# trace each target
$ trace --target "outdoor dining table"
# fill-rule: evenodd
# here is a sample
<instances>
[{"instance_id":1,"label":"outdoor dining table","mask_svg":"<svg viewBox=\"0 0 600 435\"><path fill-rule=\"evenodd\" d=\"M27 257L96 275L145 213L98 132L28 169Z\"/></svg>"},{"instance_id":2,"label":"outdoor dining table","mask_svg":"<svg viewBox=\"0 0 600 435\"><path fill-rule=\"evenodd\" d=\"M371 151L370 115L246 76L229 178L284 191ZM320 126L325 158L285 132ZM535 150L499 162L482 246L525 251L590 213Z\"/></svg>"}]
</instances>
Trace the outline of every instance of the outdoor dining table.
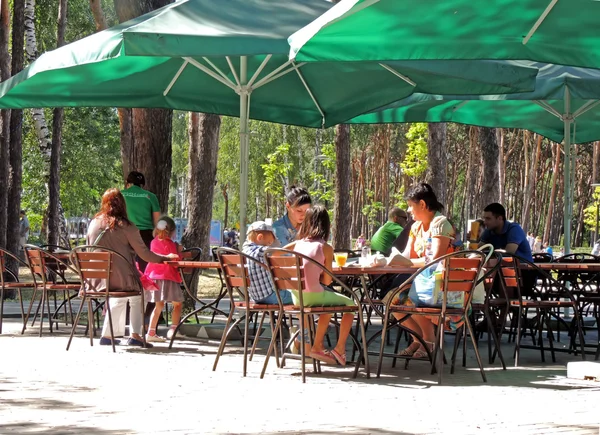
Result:
<instances>
[{"instance_id":1,"label":"outdoor dining table","mask_svg":"<svg viewBox=\"0 0 600 435\"><path fill-rule=\"evenodd\" d=\"M196 296L196 292L192 292L189 287L188 283L185 278L185 273L191 269L199 269L203 270L214 269L220 270L220 266L219 262L213 261L188 261L182 260L180 261L167 261L165 263L177 268L180 273L184 287L189 296L195 301L195 305L200 304L194 310L182 317L173 334L169 344L169 348L172 348L175 337L181 326L192 316L196 316L203 311L209 310L227 317L227 314L218 308L218 304L224 297L226 293L222 291L214 301L206 303Z\"/></svg>"}]
</instances>

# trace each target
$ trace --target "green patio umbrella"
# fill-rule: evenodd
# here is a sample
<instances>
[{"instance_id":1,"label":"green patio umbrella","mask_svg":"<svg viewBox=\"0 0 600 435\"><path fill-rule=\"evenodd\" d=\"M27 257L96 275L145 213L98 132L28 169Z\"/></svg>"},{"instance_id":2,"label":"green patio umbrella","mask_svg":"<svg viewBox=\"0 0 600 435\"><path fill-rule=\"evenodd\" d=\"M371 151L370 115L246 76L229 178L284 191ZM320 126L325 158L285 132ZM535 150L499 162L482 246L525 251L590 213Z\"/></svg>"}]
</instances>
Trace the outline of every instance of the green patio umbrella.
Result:
<instances>
[{"instance_id":1,"label":"green patio umbrella","mask_svg":"<svg viewBox=\"0 0 600 435\"><path fill-rule=\"evenodd\" d=\"M290 37L291 57L299 61L344 61L430 59L468 59L527 60L583 67L600 68L600 33L597 29L600 12L600 2L596 0L502 0L484 1L462 0L443 1L435 0L343 0L319 18Z\"/></svg>"},{"instance_id":2,"label":"green patio umbrella","mask_svg":"<svg viewBox=\"0 0 600 435\"><path fill-rule=\"evenodd\" d=\"M290 58L300 61L380 61L418 59L471 59L524 60L589 68L600 68L600 34L597 30L597 22L600 15L600 0L505 0L483 1L461 0L444 1L430 0L343 0L319 18L290 37ZM565 201L565 243L569 249L570 209L569 201ZM570 133L565 133L565 151L570 153ZM570 172L569 159L565 160L565 174ZM564 113L571 113L567 96ZM563 128L570 129L568 115Z\"/></svg>"},{"instance_id":3,"label":"green patio umbrella","mask_svg":"<svg viewBox=\"0 0 600 435\"><path fill-rule=\"evenodd\" d=\"M240 117L240 219L242 238L245 232L248 166L248 120L253 119L312 127L328 127L365 112L401 99L415 92L439 94L478 94L514 92L533 89L537 69L515 64L497 62L427 61L372 62L368 63L341 62L304 64L288 60L288 36L329 9L332 4L323 0L289 0L277 2L266 0L229 0L226 4L212 0L183 0L45 54L23 71L0 85L0 108L55 107L66 106L153 107L195 111Z\"/></svg>"},{"instance_id":4,"label":"green patio umbrella","mask_svg":"<svg viewBox=\"0 0 600 435\"><path fill-rule=\"evenodd\" d=\"M415 94L379 110L356 117L349 122L354 123L425 122L452 122L489 127L524 128L538 133L556 142L565 141L565 155L572 157L565 162L565 253L569 253L570 243L570 231L572 215L572 196L573 156L570 150L570 143L581 143L600 140L600 70L561 66L528 62L522 64L538 68L539 72L535 91L527 93L470 97Z\"/></svg>"}]
</instances>

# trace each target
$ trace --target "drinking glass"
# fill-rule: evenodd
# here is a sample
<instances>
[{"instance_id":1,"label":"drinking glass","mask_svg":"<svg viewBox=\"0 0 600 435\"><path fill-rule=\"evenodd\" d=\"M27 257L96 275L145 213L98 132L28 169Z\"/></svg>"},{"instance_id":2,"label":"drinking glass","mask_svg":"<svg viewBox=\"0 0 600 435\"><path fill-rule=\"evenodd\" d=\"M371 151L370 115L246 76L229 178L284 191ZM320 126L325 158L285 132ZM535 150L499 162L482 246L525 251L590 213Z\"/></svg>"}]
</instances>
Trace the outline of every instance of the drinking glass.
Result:
<instances>
[{"instance_id":1,"label":"drinking glass","mask_svg":"<svg viewBox=\"0 0 600 435\"><path fill-rule=\"evenodd\" d=\"M344 267L346 263L348 255L348 253L344 252L337 252L339 253L334 253L334 258L336 262L339 267Z\"/></svg>"}]
</instances>

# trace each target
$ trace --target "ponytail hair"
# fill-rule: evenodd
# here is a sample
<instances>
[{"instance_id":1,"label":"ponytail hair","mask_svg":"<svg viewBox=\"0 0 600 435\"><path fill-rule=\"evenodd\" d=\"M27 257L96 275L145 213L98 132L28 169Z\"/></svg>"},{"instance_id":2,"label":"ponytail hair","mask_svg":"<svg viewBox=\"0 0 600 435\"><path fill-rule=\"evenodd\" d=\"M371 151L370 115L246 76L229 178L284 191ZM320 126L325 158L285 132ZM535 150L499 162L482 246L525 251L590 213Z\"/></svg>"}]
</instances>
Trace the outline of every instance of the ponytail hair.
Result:
<instances>
[{"instance_id":1,"label":"ponytail hair","mask_svg":"<svg viewBox=\"0 0 600 435\"><path fill-rule=\"evenodd\" d=\"M432 188L429 184L425 183L419 183L411 188L406 194L405 199L417 203L422 200L424 201L428 210L436 212L441 212L443 209L443 205L438 201L436 196Z\"/></svg>"}]
</instances>

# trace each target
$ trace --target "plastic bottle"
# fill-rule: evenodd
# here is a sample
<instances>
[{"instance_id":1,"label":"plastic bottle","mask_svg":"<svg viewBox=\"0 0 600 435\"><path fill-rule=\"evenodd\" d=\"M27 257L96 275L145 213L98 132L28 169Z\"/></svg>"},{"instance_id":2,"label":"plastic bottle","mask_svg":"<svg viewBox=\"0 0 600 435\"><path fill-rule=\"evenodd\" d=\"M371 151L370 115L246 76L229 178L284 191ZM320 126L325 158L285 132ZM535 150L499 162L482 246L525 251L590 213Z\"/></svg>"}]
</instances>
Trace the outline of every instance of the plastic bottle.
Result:
<instances>
[{"instance_id":1,"label":"plastic bottle","mask_svg":"<svg viewBox=\"0 0 600 435\"><path fill-rule=\"evenodd\" d=\"M369 262L370 251L370 247L366 245L362 247L361 252L360 264L364 266L367 266Z\"/></svg>"},{"instance_id":2,"label":"plastic bottle","mask_svg":"<svg viewBox=\"0 0 600 435\"><path fill-rule=\"evenodd\" d=\"M425 251L425 263L428 264L432 261L433 257L432 240L432 238L428 238L426 242Z\"/></svg>"}]
</instances>

